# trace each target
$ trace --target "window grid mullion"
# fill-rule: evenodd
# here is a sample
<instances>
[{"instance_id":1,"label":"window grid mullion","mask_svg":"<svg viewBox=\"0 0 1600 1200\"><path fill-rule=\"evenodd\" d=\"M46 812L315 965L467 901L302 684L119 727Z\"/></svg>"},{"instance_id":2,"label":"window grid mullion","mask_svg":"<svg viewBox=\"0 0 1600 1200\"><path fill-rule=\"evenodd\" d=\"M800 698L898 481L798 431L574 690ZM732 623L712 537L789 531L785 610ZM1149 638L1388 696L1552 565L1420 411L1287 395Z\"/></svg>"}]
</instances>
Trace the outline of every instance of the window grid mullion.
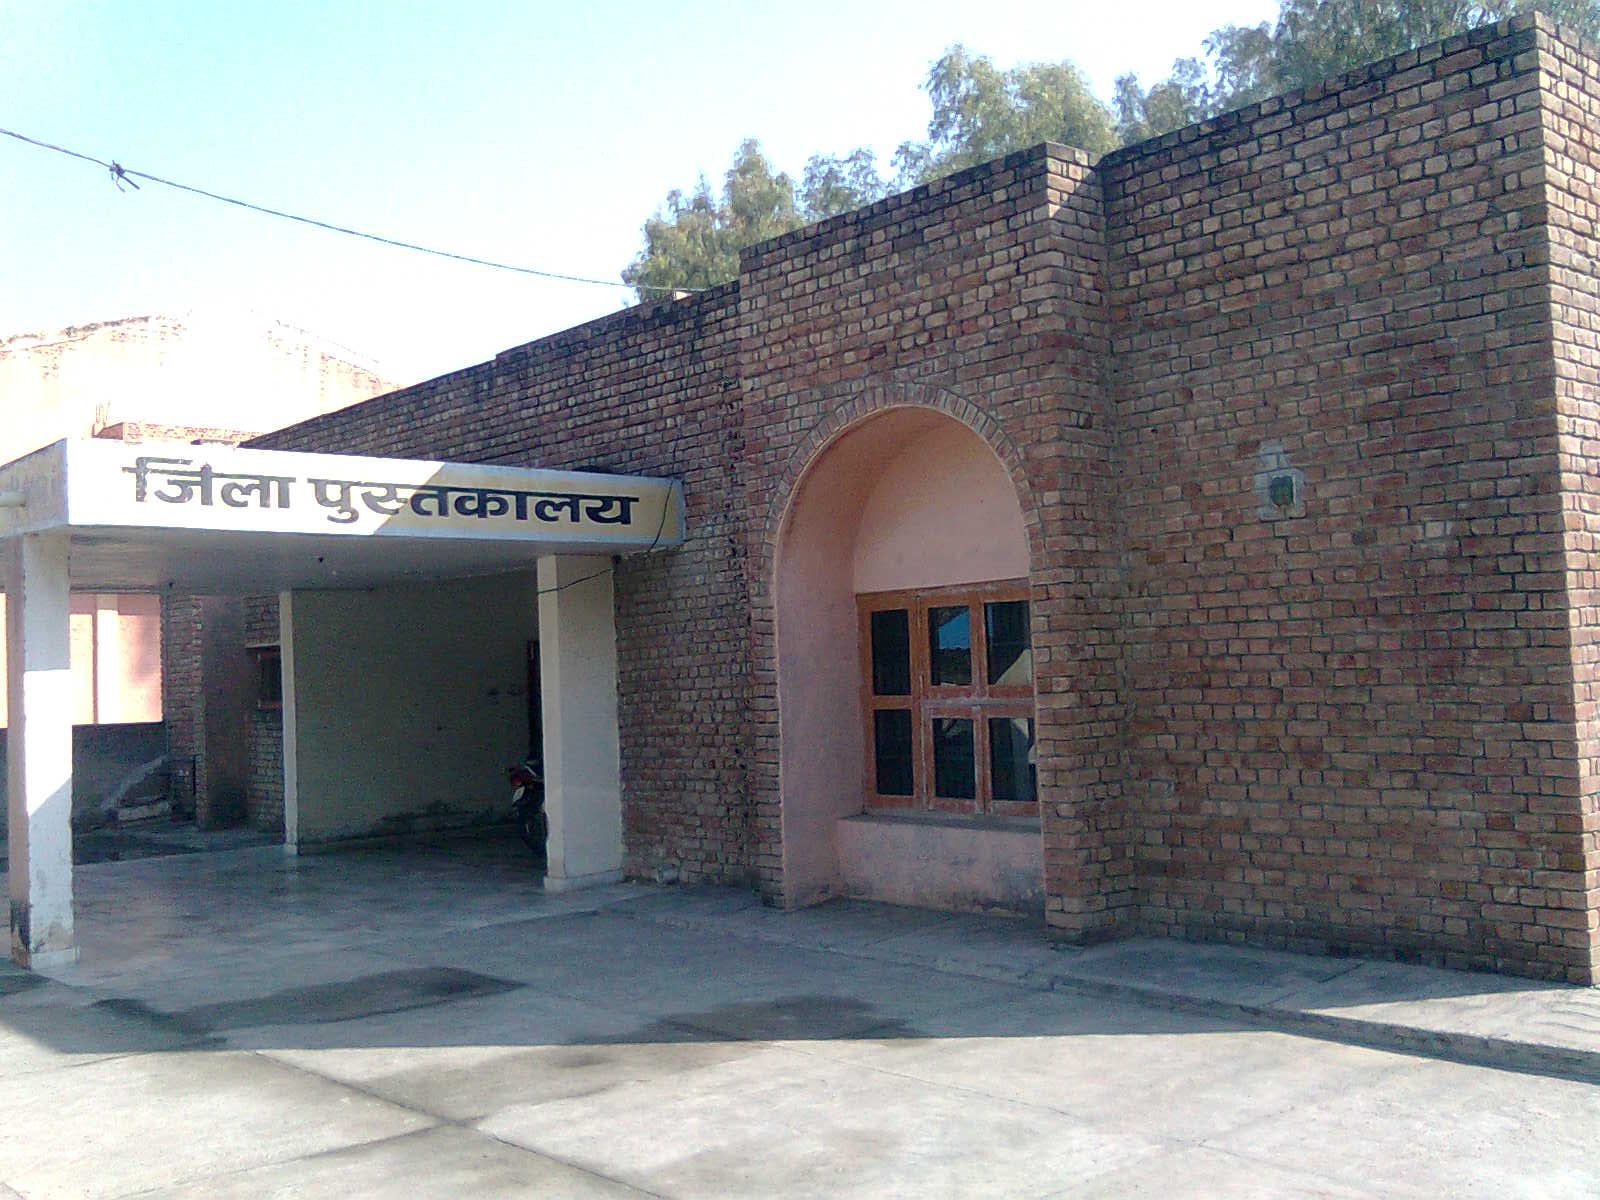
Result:
<instances>
[{"instance_id":1,"label":"window grid mullion","mask_svg":"<svg viewBox=\"0 0 1600 1200\"><path fill-rule=\"evenodd\" d=\"M991 720L1034 718L1034 689L995 688L990 685L987 604L1030 599L1026 583L986 587L926 589L858 598L858 611L862 641L863 703L869 759L865 775L869 794L879 805L929 811L952 811L951 806L971 804L974 814L992 813L996 803L993 793ZM873 690L871 632L871 613L904 609L907 615L909 695L879 696ZM967 719L972 722L973 800L942 799L937 795L933 722L940 717ZM911 725L912 795L887 797L877 791L874 713L888 710L908 711ZM971 676L969 684L933 687L930 608L963 606L967 607Z\"/></svg>"}]
</instances>

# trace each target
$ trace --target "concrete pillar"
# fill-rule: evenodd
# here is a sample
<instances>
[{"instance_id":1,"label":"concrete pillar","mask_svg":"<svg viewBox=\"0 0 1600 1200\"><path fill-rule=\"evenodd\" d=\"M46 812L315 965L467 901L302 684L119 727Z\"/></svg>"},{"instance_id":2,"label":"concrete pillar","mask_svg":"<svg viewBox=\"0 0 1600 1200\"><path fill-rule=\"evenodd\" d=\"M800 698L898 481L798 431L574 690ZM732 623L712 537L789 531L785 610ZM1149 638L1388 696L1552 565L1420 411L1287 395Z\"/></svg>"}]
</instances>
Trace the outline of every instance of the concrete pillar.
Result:
<instances>
[{"instance_id":1,"label":"concrete pillar","mask_svg":"<svg viewBox=\"0 0 1600 1200\"><path fill-rule=\"evenodd\" d=\"M11 958L23 967L47 967L77 960L73 923L71 840L73 686L70 661L68 535L64 530L15 537L7 548L8 838Z\"/></svg>"},{"instance_id":2,"label":"concrete pillar","mask_svg":"<svg viewBox=\"0 0 1600 1200\"><path fill-rule=\"evenodd\" d=\"M547 816L549 820L547 890L558 891L621 880L622 834L616 650L611 562L605 557L544 557L538 561L540 672Z\"/></svg>"}]
</instances>

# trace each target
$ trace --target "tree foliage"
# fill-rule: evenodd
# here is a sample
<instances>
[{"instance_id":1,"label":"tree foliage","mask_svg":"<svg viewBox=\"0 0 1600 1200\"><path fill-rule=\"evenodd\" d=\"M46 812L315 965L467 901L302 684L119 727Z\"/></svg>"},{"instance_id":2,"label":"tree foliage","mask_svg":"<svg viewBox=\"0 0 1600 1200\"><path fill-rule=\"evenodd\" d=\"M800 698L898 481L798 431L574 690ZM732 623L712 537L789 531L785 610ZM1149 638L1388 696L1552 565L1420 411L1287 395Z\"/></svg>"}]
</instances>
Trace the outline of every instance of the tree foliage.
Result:
<instances>
[{"instance_id":1,"label":"tree foliage","mask_svg":"<svg viewBox=\"0 0 1600 1200\"><path fill-rule=\"evenodd\" d=\"M1118 78L1114 100L1119 138L1127 145L1279 94L1300 89L1359 66L1511 16L1539 10L1590 39L1600 35L1600 0L1484 0L1475 4L1456 0L1280 0L1277 23L1219 28L1204 40L1205 57L1178 60L1170 77L1144 92L1132 75Z\"/></svg>"},{"instance_id":2,"label":"tree foliage","mask_svg":"<svg viewBox=\"0 0 1600 1200\"><path fill-rule=\"evenodd\" d=\"M889 184L878 175L875 155L864 147L843 156L812 155L805 166L799 197L801 211L808 220L821 220L872 203L888 194Z\"/></svg>"},{"instance_id":3,"label":"tree foliage","mask_svg":"<svg viewBox=\"0 0 1600 1200\"><path fill-rule=\"evenodd\" d=\"M1045 140L1073 145L1098 156L1113 147L1115 140L1109 110L1092 94L1082 73L1069 62L1030 64L1002 72L987 56L973 55L957 44L933 64L924 86L933 105L926 144L903 147L898 159L914 162L922 178L942 176Z\"/></svg>"},{"instance_id":4,"label":"tree foliage","mask_svg":"<svg viewBox=\"0 0 1600 1200\"><path fill-rule=\"evenodd\" d=\"M932 65L924 84L932 109L925 140L904 142L894 153L891 176L881 176L871 150L811 156L799 182L771 167L754 139L741 143L717 198L703 177L691 194L674 190L644 226L644 247L622 276L644 298L672 290L708 287L736 277L740 248L875 201L889 194L1044 141L1062 142L1098 155L1116 146L1133 144L1287 91L1299 89L1358 66L1516 14L1539 10L1590 39L1600 39L1600 0L1280 0L1276 23L1218 28L1203 41L1203 55L1177 60L1168 76L1146 90L1132 74L1119 77L1109 106L1094 96L1078 68L1066 61L999 68L991 59L955 44Z\"/></svg>"},{"instance_id":5,"label":"tree foliage","mask_svg":"<svg viewBox=\"0 0 1600 1200\"><path fill-rule=\"evenodd\" d=\"M720 199L714 196L704 176L690 194L674 189L657 212L643 224L644 248L621 276L643 298L657 298L678 289L697 290L721 284L737 276L739 250L798 227L804 222L796 204L794 183L788 175L774 172L754 138L742 142L726 175Z\"/></svg>"},{"instance_id":6,"label":"tree foliage","mask_svg":"<svg viewBox=\"0 0 1600 1200\"><path fill-rule=\"evenodd\" d=\"M738 147L718 198L703 176L690 194L674 189L643 227L644 247L621 275L642 299L657 298L678 290L698 290L725 282L737 275L739 250L810 223L874 202L887 194L888 185L878 174L873 152L861 148L842 156L812 155L798 187L789 175L774 170L755 139L747 139Z\"/></svg>"}]
</instances>

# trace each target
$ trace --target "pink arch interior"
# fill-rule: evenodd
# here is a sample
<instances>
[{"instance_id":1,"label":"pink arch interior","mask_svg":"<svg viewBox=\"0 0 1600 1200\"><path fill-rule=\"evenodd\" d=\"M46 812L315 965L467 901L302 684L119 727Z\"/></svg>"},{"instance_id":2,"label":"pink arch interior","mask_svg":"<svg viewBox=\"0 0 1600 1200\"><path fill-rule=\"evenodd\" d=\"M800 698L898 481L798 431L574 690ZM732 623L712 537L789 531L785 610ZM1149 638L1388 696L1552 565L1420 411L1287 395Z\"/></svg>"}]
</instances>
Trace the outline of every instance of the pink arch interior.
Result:
<instances>
[{"instance_id":1,"label":"pink arch interior","mask_svg":"<svg viewBox=\"0 0 1600 1200\"><path fill-rule=\"evenodd\" d=\"M776 568L780 773L784 874L789 902L803 904L838 893L840 880L834 830L839 819L862 811L866 789L857 594L1028 577L1028 540L1014 486L1002 462L974 432L948 416L925 409L894 408L853 427L829 445L807 472L796 491L780 536Z\"/></svg>"}]
</instances>

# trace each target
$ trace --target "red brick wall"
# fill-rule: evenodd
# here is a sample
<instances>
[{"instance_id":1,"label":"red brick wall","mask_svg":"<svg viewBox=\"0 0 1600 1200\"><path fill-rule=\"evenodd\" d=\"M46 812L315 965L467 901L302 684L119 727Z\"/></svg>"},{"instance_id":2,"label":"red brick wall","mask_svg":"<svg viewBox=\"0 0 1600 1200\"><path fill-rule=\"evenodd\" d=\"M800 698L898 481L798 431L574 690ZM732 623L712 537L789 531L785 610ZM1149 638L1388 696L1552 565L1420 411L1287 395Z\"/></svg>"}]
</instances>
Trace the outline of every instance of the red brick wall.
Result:
<instances>
[{"instance_id":1,"label":"red brick wall","mask_svg":"<svg viewBox=\"0 0 1600 1200\"><path fill-rule=\"evenodd\" d=\"M204 722L204 696L201 684L202 630L199 598L187 596L162 597L161 620L163 719L166 726L171 770L170 797L175 813L195 815L198 798L204 794L204 764L202 750Z\"/></svg>"},{"instance_id":2,"label":"red brick wall","mask_svg":"<svg viewBox=\"0 0 1600 1200\"><path fill-rule=\"evenodd\" d=\"M1569 781L1578 803L1548 815L1574 843L1560 853L1555 870L1543 869L1518 879L1518 886L1531 892L1543 888L1555 935L1576 952L1600 963L1600 726L1600 311L1596 275L1600 257L1600 199L1594 187L1600 176L1600 47L1564 43L1541 25L1537 41L1545 94L1542 129L1546 152L1550 274L1558 424L1574 693L1575 774Z\"/></svg>"},{"instance_id":3,"label":"red brick wall","mask_svg":"<svg viewBox=\"0 0 1600 1200\"><path fill-rule=\"evenodd\" d=\"M258 706L248 714L247 745L249 768L246 796L247 819L252 826L267 832L282 835L284 828L282 713L278 707ZM247 598L244 602L244 640L254 662L254 651L261 647L278 646L280 637L278 602L276 596Z\"/></svg>"},{"instance_id":4,"label":"red brick wall","mask_svg":"<svg viewBox=\"0 0 1600 1200\"><path fill-rule=\"evenodd\" d=\"M617 569L616 590L626 870L641 875L672 864L686 880L744 880L752 869L745 779L748 608L743 585L742 460L736 349L737 288L729 286L680 303L640 307L503 353L494 360L262 438L254 445L670 476L685 482L688 540L676 552L628 558Z\"/></svg>"},{"instance_id":5,"label":"red brick wall","mask_svg":"<svg viewBox=\"0 0 1600 1200\"><path fill-rule=\"evenodd\" d=\"M1573 755L1556 429L1552 414L1539 95L1529 21L1456 39L1102 161L1110 235L1111 385L1122 420L1128 594L1126 667L1132 704L1130 782L1140 817L1136 875L1146 926L1164 932L1420 955L1454 964L1583 975L1588 955L1559 936L1566 902L1540 885L1552 872L1570 887ZM1257 475L1280 451L1304 479L1303 515L1263 514Z\"/></svg>"}]
</instances>

